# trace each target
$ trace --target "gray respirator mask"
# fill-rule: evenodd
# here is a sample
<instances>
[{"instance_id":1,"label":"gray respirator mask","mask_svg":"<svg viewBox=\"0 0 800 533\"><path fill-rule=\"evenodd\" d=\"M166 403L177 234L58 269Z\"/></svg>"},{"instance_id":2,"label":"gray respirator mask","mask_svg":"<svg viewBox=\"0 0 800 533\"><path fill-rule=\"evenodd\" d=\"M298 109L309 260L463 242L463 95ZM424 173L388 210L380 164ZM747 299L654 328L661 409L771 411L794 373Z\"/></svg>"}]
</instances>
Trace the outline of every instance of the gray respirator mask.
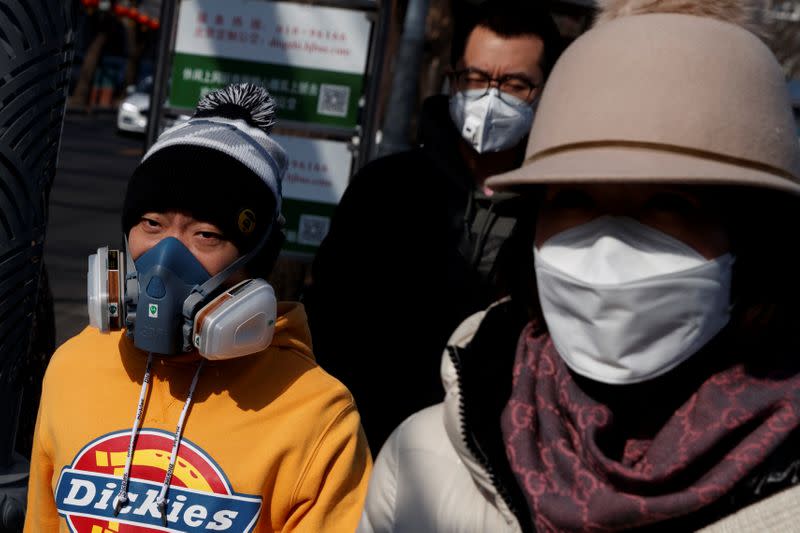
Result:
<instances>
[{"instance_id":1,"label":"gray respirator mask","mask_svg":"<svg viewBox=\"0 0 800 533\"><path fill-rule=\"evenodd\" d=\"M478 154L507 150L515 147L530 131L534 117L534 109L531 104L508 94L501 94L497 88L493 87L487 91L481 89L458 92L451 97L449 103L450 117L461 135Z\"/></svg>"},{"instance_id":2,"label":"gray respirator mask","mask_svg":"<svg viewBox=\"0 0 800 533\"><path fill-rule=\"evenodd\" d=\"M211 276L181 241L172 237L164 238L134 261L125 252L102 247L89 257L87 279L89 323L104 333L125 328L137 348L149 352L167 355L183 353L197 349L201 356L213 360L239 357L263 350L271 343L277 314L277 303L273 288L263 279L248 279L226 289L220 288L232 273L242 268L265 244L267 234L253 251L239 258L217 275Z\"/></svg>"}]
</instances>

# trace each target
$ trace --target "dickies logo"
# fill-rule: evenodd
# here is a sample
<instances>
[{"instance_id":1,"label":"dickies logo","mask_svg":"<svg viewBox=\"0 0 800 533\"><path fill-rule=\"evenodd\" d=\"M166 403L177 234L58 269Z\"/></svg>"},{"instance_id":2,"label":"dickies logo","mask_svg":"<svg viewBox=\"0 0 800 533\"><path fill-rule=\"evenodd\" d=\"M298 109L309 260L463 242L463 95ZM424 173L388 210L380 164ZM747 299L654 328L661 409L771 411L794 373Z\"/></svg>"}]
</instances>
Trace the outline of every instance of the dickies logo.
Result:
<instances>
[{"instance_id":1,"label":"dickies logo","mask_svg":"<svg viewBox=\"0 0 800 533\"><path fill-rule=\"evenodd\" d=\"M130 430L112 433L95 440L78 453L71 465L62 470L55 492L56 507L74 533L127 533L225 531L234 532L250 532L255 525L261 508L261 497L236 494L222 471L204 451L186 439L182 439L168 494L167 527L163 526L161 515L155 504L169 464L173 435L159 430L143 429L138 433L128 489L130 501L115 518L113 511L120 485L130 438Z\"/></svg>"}]
</instances>

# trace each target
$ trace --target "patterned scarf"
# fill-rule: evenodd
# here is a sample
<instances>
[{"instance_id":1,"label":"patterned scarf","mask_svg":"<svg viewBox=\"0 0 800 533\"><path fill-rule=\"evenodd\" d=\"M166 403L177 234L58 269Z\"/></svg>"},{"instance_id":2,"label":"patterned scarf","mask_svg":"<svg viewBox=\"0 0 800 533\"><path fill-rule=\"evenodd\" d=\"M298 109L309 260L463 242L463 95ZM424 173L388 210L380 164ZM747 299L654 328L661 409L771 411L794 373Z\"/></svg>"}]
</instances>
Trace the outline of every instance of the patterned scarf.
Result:
<instances>
[{"instance_id":1,"label":"patterned scarf","mask_svg":"<svg viewBox=\"0 0 800 533\"><path fill-rule=\"evenodd\" d=\"M528 504L537 531L615 531L658 524L711 506L757 470L800 425L800 364L797 357L772 358L754 357L754 361L727 359L717 340L669 375L643 384L623 386L602 385L571 374L557 353L547 333L538 335L530 323L523 331L518 343L511 396L502 414L501 425L509 463Z\"/></svg>"}]
</instances>

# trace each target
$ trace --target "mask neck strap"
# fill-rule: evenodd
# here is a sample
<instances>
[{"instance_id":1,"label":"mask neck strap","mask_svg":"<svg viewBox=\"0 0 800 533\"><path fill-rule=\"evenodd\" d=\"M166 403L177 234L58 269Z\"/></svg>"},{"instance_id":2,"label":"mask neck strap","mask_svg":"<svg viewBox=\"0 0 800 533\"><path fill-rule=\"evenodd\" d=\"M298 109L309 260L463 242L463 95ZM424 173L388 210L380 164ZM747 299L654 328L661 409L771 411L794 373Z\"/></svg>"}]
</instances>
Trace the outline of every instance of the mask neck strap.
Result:
<instances>
[{"instance_id":1,"label":"mask neck strap","mask_svg":"<svg viewBox=\"0 0 800 533\"><path fill-rule=\"evenodd\" d=\"M124 244L126 268L125 270L126 274L126 279L135 279L137 275L137 271L133 260L130 251L127 235L124 235Z\"/></svg>"},{"instance_id":2,"label":"mask neck strap","mask_svg":"<svg viewBox=\"0 0 800 533\"><path fill-rule=\"evenodd\" d=\"M199 309L219 288L234 272L247 265L266 245L276 222L281 223L283 217L279 213L270 223L262 237L254 248L246 254L237 259L220 272L202 284L194 287L189 295L184 301L182 312L183 316L183 347L186 352L192 348L191 340L194 316Z\"/></svg>"}]
</instances>

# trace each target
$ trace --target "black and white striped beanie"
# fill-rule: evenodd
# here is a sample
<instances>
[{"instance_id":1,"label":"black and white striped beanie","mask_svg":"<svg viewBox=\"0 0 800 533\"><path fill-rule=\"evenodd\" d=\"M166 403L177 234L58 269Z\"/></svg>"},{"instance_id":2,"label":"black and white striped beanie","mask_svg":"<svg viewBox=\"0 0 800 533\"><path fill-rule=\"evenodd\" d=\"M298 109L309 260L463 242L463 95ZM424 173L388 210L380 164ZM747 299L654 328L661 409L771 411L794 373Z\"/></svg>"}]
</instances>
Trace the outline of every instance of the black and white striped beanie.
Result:
<instances>
[{"instance_id":1,"label":"black and white striped beanie","mask_svg":"<svg viewBox=\"0 0 800 533\"><path fill-rule=\"evenodd\" d=\"M164 132L145 155L129 181L123 208L122 225L126 235L145 213L172 210L186 211L199 220L215 223L243 254L253 248L267 230L281 218L281 184L287 165L287 156L283 148L269 135L275 123L275 102L263 87L250 84L236 84L210 93L201 100L194 115L191 119Z\"/></svg>"}]
</instances>

